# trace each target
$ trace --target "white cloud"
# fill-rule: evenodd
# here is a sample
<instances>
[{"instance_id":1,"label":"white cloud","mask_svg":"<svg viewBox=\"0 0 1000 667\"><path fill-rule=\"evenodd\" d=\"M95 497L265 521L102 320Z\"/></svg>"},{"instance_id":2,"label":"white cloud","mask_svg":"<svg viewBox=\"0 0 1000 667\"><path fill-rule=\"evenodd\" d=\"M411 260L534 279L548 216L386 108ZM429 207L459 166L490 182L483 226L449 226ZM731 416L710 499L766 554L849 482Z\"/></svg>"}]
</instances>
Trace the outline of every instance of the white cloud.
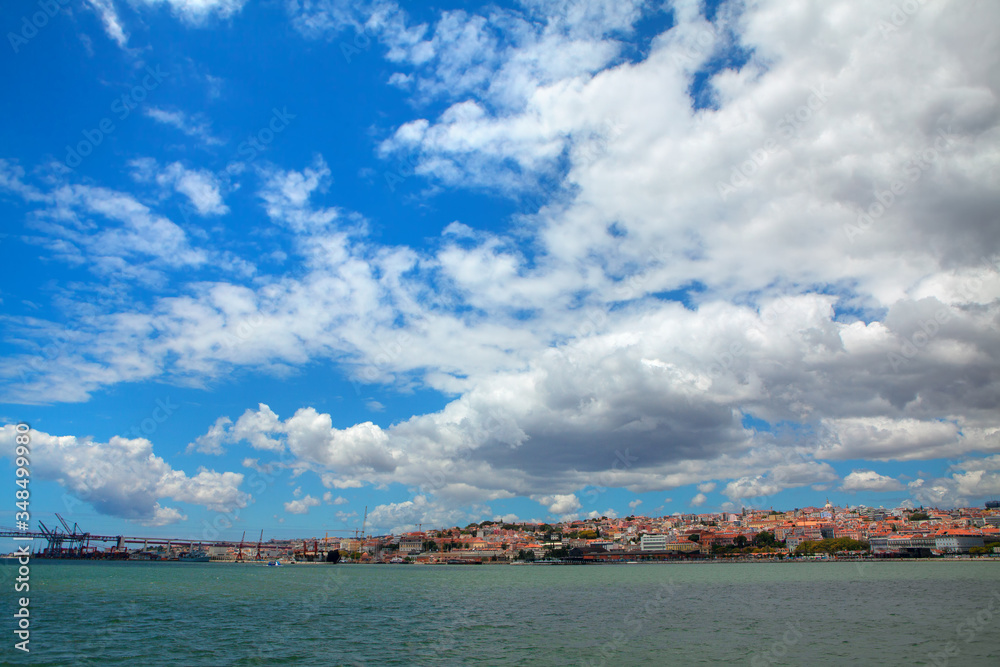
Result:
<instances>
[{"instance_id":1,"label":"white cloud","mask_svg":"<svg viewBox=\"0 0 1000 667\"><path fill-rule=\"evenodd\" d=\"M153 509L153 516L148 519L140 519L135 522L148 527L155 527L173 524L178 522L187 520L187 516L174 508L162 507L156 502Z\"/></svg>"},{"instance_id":2,"label":"white cloud","mask_svg":"<svg viewBox=\"0 0 1000 667\"><path fill-rule=\"evenodd\" d=\"M46 361L34 343L59 329L27 326L25 356L0 365L0 375L10 379L32 358L45 368L37 382L19 386L17 400L79 400L95 389L138 378L207 381L238 367L277 375L318 360L335 360L353 380L407 390L417 386L455 397L443 410L387 425L340 423L308 406L283 421L263 409L214 425L192 448L212 453L243 439L263 452L292 454L291 464L316 471L329 489L399 481L448 500L526 495L568 514L581 488L619 486L636 493L721 480L732 503L839 478L824 460L912 460L1000 451L995 423L997 294L994 257L1000 238L989 212L1000 209L993 173L1000 110L994 91L996 7L930 4L891 39L879 33L880 7L844 1L795 9L770 0L724 11L714 26L697 15L695 3L676 7L677 27L655 38L643 55L619 63L619 38L640 16L634 4L527 4L521 17L499 9L479 17L453 12L421 27L388 2L360 16L337 4L306 2L292 8L314 31L363 25L379 36L417 101L447 99L448 108L435 118L408 117L383 143L384 155L415 160L420 183L515 192L547 178L556 182L509 234L472 229L470 220L453 222L424 250L381 246L367 236L363 219L326 203L333 174L321 156L301 170L261 166L261 201L279 231L291 231L300 270L247 286L201 282L72 332L64 356ZM206 265L213 255L193 247L183 230L132 197L87 185L40 189L25 183L23 170L4 163L0 185L32 207L52 255L82 264L153 263L176 270ZM694 110L688 91L700 64L732 46L728 33L753 59L710 76L712 106ZM917 176L882 214L855 234L860 212L915 168ZM746 416L805 426L801 440L742 426ZM975 484L948 478L925 484L952 498ZM78 231L104 215L116 233ZM490 39L501 21L511 21L509 44ZM940 139L931 164L913 163ZM663 296L693 286L682 303Z\"/></svg>"},{"instance_id":3,"label":"white cloud","mask_svg":"<svg viewBox=\"0 0 1000 667\"><path fill-rule=\"evenodd\" d=\"M189 25L198 26L205 24L210 18L214 16L220 19L227 19L240 11L246 0L137 0L138 3L153 7L161 5L168 5L172 13Z\"/></svg>"},{"instance_id":4,"label":"white cloud","mask_svg":"<svg viewBox=\"0 0 1000 667\"><path fill-rule=\"evenodd\" d=\"M716 482L707 482L698 485L697 487L699 492L706 494L713 491L716 487Z\"/></svg>"},{"instance_id":5,"label":"white cloud","mask_svg":"<svg viewBox=\"0 0 1000 667\"><path fill-rule=\"evenodd\" d=\"M641 499L636 499L628 503L629 507L634 510L638 507L644 503Z\"/></svg>"},{"instance_id":6,"label":"white cloud","mask_svg":"<svg viewBox=\"0 0 1000 667\"><path fill-rule=\"evenodd\" d=\"M318 471L391 473L395 468L401 453L388 447L388 438L381 428L369 422L342 429L333 428L330 414L320 414L312 408L303 408L283 422L266 404L260 404L256 411L248 410L234 423L228 418L219 418L208 432L189 445L189 449L209 453L221 453L223 443L233 444L246 441L254 449L281 454L284 461L286 452L294 457L291 461L298 467L310 467ZM339 488L347 488L361 484L329 478L330 484Z\"/></svg>"},{"instance_id":7,"label":"white cloud","mask_svg":"<svg viewBox=\"0 0 1000 667\"><path fill-rule=\"evenodd\" d=\"M307 167L300 172L292 170L285 171L272 169L262 169L265 182L259 194L264 201L267 214L274 220L286 224L298 233L314 233L328 229L330 224L340 216L336 208L312 209L308 203L313 194L324 192L329 184L331 171L321 156L317 156L312 167Z\"/></svg>"},{"instance_id":8,"label":"white cloud","mask_svg":"<svg viewBox=\"0 0 1000 667\"><path fill-rule=\"evenodd\" d=\"M954 473L950 476L928 480L918 479L908 484L910 495L923 505L942 508L967 507L974 504L979 505L987 499L994 499L1000 495L1000 473L981 470Z\"/></svg>"},{"instance_id":9,"label":"white cloud","mask_svg":"<svg viewBox=\"0 0 1000 667\"><path fill-rule=\"evenodd\" d=\"M777 484L768 482L765 476L758 476L756 477L744 477L729 483L722 492L733 501L737 501L747 499L751 499L774 495L783 489Z\"/></svg>"},{"instance_id":10,"label":"white cloud","mask_svg":"<svg viewBox=\"0 0 1000 667\"><path fill-rule=\"evenodd\" d=\"M707 496L703 493L698 493L689 501L689 505L693 507L699 507L703 505L707 500Z\"/></svg>"},{"instance_id":11,"label":"white cloud","mask_svg":"<svg viewBox=\"0 0 1000 667\"><path fill-rule=\"evenodd\" d=\"M574 512L582 506L575 494L555 494L557 495L533 496L531 499L547 507L548 511L553 514L562 515Z\"/></svg>"},{"instance_id":12,"label":"white cloud","mask_svg":"<svg viewBox=\"0 0 1000 667\"><path fill-rule=\"evenodd\" d=\"M442 527L446 526L465 525L472 521L478 521L483 517L492 515L488 507L475 507L469 512L429 500L425 495L417 495L412 500L378 505L368 513L368 525L374 530L380 530L397 534L415 530L419 524Z\"/></svg>"},{"instance_id":13,"label":"white cloud","mask_svg":"<svg viewBox=\"0 0 1000 667\"><path fill-rule=\"evenodd\" d=\"M321 501L309 495L307 495L302 498L284 503L284 510L291 514L307 514L310 508L320 505Z\"/></svg>"},{"instance_id":14,"label":"white cloud","mask_svg":"<svg viewBox=\"0 0 1000 667\"><path fill-rule=\"evenodd\" d=\"M210 121L201 114L191 116L180 110L169 110L154 106L148 106L143 109L146 116L160 123L172 126L188 136L196 138L205 146L218 146L227 143L221 139L213 135Z\"/></svg>"},{"instance_id":15,"label":"white cloud","mask_svg":"<svg viewBox=\"0 0 1000 667\"><path fill-rule=\"evenodd\" d=\"M231 511L248 505L250 496L239 489L244 477L240 473L200 470L194 477L173 468L153 452L152 442L143 438L130 439L114 436L107 442L98 442L73 436L55 436L39 431L32 431L32 472L40 479L57 481L70 495L94 506L100 513L141 522L145 525L163 525L184 519L179 510L161 505L159 501L167 498L217 511ZM0 427L0 453L13 459L15 434L14 425Z\"/></svg>"},{"instance_id":16,"label":"white cloud","mask_svg":"<svg viewBox=\"0 0 1000 667\"><path fill-rule=\"evenodd\" d=\"M195 441L188 444L187 449L188 452L196 451L201 453L213 455L221 455L224 451L223 444L228 438L228 429L232 425L232 421L227 417L219 417L206 434L197 437ZM246 459L243 465L247 466L250 459ZM251 463L256 464L255 458Z\"/></svg>"},{"instance_id":17,"label":"white cloud","mask_svg":"<svg viewBox=\"0 0 1000 667\"><path fill-rule=\"evenodd\" d=\"M845 491L898 491L905 488L902 483L891 477L882 475L870 470L857 470L852 472L844 478L841 489Z\"/></svg>"},{"instance_id":18,"label":"white cloud","mask_svg":"<svg viewBox=\"0 0 1000 667\"><path fill-rule=\"evenodd\" d=\"M114 41L120 48L126 48L128 37L112 0L87 0L90 5L100 18L106 33L108 37Z\"/></svg>"},{"instance_id":19,"label":"white cloud","mask_svg":"<svg viewBox=\"0 0 1000 667\"><path fill-rule=\"evenodd\" d=\"M141 182L154 180L161 187L174 190L187 198L197 213L202 216L227 214L230 209L225 205L221 192L222 183L217 175L205 169L188 169L179 162L174 162L160 169L155 160L151 158L141 158L130 162L134 177Z\"/></svg>"},{"instance_id":20,"label":"white cloud","mask_svg":"<svg viewBox=\"0 0 1000 667\"><path fill-rule=\"evenodd\" d=\"M829 442L821 452L824 457L834 459L842 458L895 459L905 460L943 457L961 453L964 449L958 424L950 421L905 419L897 419L881 416L825 420L824 424L830 433Z\"/></svg>"}]
</instances>

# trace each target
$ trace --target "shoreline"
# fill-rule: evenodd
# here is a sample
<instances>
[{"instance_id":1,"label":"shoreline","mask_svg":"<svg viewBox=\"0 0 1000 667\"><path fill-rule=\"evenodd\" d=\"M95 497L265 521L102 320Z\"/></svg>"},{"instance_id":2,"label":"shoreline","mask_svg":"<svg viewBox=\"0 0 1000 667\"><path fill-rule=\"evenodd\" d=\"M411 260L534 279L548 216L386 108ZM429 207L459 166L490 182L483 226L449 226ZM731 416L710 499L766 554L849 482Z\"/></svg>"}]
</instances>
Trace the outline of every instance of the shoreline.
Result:
<instances>
[{"instance_id":1,"label":"shoreline","mask_svg":"<svg viewBox=\"0 0 1000 667\"><path fill-rule=\"evenodd\" d=\"M915 558L864 558L858 559L806 558L764 559L684 559L635 561L557 562L534 563L521 561L509 562L471 561L467 563L406 563L405 565L467 567L471 565L503 566L522 565L538 567L549 566L574 566L681 565L788 564L825 564L838 563L842 564L909 563L947 563L1000 562L1000 555L995 556ZM253 566L268 567L268 561L225 561L185 562L174 559L150 560L32 557L32 563L54 562L164 564ZM401 563L362 563L348 562L330 563L319 561L281 562L281 567L314 566L401 566ZM4 555L0 557L0 565L17 564L17 557Z\"/></svg>"}]
</instances>

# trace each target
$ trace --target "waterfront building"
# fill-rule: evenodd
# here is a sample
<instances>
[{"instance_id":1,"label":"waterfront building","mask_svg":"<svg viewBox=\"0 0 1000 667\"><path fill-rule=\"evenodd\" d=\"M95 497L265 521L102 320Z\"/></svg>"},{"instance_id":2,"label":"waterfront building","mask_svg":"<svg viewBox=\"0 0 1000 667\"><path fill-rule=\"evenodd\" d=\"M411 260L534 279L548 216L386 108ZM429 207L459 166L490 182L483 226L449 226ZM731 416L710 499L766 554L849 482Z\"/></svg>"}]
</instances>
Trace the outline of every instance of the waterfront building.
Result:
<instances>
[{"instance_id":1,"label":"waterfront building","mask_svg":"<svg viewBox=\"0 0 1000 667\"><path fill-rule=\"evenodd\" d=\"M984 541L982 535L980 534L956 530L942 530L935 537L935 546L938 550L951 553L968 553L972 547L980 547L984 546Z\"/></svg>"},{"instance_id":2,"label":"waterfront building","mask_svg":"<svg viewBox=\"0 0 1000 667\"><path fill-rule=\"evenodd\" d=\"M645 552L648 551L664 551L668 540L668 536L661 534L648 534L642 536L640 542L640 550Z\"/></svg>"}]
</instances>

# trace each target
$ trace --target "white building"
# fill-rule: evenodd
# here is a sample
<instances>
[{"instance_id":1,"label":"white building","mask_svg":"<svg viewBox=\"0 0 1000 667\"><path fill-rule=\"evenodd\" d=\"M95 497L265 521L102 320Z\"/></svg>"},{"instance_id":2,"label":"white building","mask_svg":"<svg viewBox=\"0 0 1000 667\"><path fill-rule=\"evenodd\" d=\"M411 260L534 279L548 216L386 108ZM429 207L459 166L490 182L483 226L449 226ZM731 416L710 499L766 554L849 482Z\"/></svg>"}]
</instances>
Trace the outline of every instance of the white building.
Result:
<instances>
[{"instance_id":1,"label":"white building","mask_svg":"<svg viewBox=\"0 0 1000 667\"><path fill-rule=\"evenodd\" d=\"M641 551L665 551L669 536L660 534L648 534L642 536L640 543Z\"/></svg>"},{"instance_id":2,"label":"white building","mask_svg":"<svg viewBox=\"0 0 1000 667\"><path fill-rule=\"evenodd\" d=\"M941 551L956 553L968 553L972 547L980 547L984 546L983 536L979 535L960 533L950 533L935 536L935 548Z\"/></svg>"}]
</instances>

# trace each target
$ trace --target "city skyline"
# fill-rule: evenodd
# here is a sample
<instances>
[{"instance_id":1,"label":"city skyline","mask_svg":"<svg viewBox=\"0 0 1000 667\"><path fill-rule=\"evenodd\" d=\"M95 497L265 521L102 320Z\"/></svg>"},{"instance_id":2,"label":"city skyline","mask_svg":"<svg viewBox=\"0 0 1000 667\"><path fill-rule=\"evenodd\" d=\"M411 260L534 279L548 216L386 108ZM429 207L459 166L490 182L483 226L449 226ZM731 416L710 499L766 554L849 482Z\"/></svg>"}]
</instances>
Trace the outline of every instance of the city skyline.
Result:
<instances>
[{"instance_id":1,"label":"city skyline","mask_svg":"<svg viewBox=\"0 0 1000 667\"><path fill-rule=\"evenodd\" d=\"M31 524L57 512L91 532L184 536L228 516L227 539L264 528L295 536L307 527L348 533L366 520L371 532L496 520L514 522L721 512L800 506L828 497L837 506L977 507L1000 496L1000 249L996 65L982 54L1000 9L949 3L887 5L684 2L449 2L411 7L392 2L185 0L23 2L5 22L8 140L0 151L1 235L0 453L13 480L15 423L31 424Z\"/></svg>"}]
</instances>

